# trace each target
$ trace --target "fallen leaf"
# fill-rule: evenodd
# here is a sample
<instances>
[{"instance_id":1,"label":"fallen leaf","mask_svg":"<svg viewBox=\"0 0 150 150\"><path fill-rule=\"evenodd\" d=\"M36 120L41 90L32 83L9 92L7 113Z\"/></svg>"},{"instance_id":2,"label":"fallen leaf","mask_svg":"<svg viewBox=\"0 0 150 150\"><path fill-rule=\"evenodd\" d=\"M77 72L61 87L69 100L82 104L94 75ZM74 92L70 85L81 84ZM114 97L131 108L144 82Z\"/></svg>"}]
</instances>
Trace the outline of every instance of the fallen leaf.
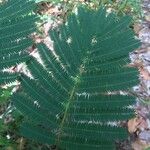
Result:
<instances>
[{"instance_id":1,"label":"fallen leaf","mask_svg":"<svg viewBox=\"0 0 150 150\"><path fill-rule=\"evenodd\" d=\"M135 150L144 150L150 146L150 144L148 144L145 142L140 140L136 140L133 144L132 142L132 148Z\"/></svg>"},{"instance_id":2,"label":"fallen leaf","mask_svg":"<svg viewBox=\"0 0 150 150\"><path fill-rule=\"evenodd\" d=\"M143 77L144 80L150 80L150 73L147 71L149 70L147 70L142 67L139 68L139 69L141 77Z\"/></svg>"},{"instance_id":3,"label":"fallen leaf","mask_svg":"<svg viewBox=\"0 0 150 150\"><path fill-rule=\"evenodd\" d=\"M59 7L52 7L48 9L46 13L49 14L58 15L62 13L62 11L57 8Z\"/></svg>"},{"instance_id":4,"label":"fallen leaf","mask_svg":"<svg viewBox=\"0 0 150 150\"><path fill-rule=\"evenodd\" d=\"M148 124L145 119L142 118L141 121L137 127L138 129L143 130L147 129L148 128Z\"/></svg>"},{"instance_id":5,"label":"fallen leaf","mask_svg":"<svg viewBox=\"0 0 150 150\"><path fill-rule=\"evenodd\" d=\"M132 118L134 119L130 119L128 122L128 131L131 133L135 133L133 132L137 131L138 127L142 120L138 118Z\"/></svg>"},{"instance_id":6,"label":"fallen leaf","mask_svg":"<svg viewBox=\"0 0 150 150\"><path fill-rule=\"evenodd\" d=\"M136 23L135 25L134 23L134 30L136 34L139 34L139 32L142 28L141 24Z\"/></svg>"},{"instance_id":7,"label":"fallen leaf","mask_svg":"<svg viewBox=\"0 0 150 150\"><path fill-rule=\"evenodd\" d=\"M146 21L150 22L150 15L146 15L145 17Z\"/></svg>"},{"instance_id":8,"label":"fallen leaf","mask_svg":"<svg viewBox=\"0 0 150 150\"><path fill-rule=\"evenodd\" d=\"M139 68L143 67L143 64L141 60L134 60L134 63L131 63L126 66L130 67L134 67Z\"/></svg>"}]
</instances>

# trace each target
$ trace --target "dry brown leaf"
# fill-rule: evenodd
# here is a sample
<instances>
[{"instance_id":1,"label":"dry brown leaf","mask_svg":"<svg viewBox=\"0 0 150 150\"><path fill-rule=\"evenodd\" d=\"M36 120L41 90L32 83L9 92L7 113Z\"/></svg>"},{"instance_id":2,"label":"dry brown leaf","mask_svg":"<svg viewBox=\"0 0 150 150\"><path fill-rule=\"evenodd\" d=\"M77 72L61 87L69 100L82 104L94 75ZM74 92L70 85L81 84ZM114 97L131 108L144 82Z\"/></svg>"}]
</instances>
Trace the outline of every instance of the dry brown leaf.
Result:
<instances>
[{"instance_id":1,"label":"dry brown leaf","mask_svg":"<svg viewBox=\"0 0 150 150\"><path fill-rule=\"evenodd\" d=\"M146 15L145 17L146 21L150 22L150 15Z\"/></svg>"},{"instance_id":2,"label":"dry brown leaf","mask_svg":"<svg viewBox=\"0 0 150 150\"><path fill-rule=\"evenodd\" d=\"M135 133L133 132L137 131L138 127L142 120L138 118L132 118L134 119L130 119L128 122L128 131L131 133Z\"/></svg>"},{"instance_id":3,"label":"dry brown leaf","mask_svg":"<svg viewBox=\"0 0 150 150\"><path fill-rule=\"evenodd\" d=\"M147 70L142 67L139 68L140 74L142 76L144 80L150 80L150 73L147 71L149 70Z\"/></svg>"},{"instance_id":4,"label":"dry brown leaf","mask_svg":"<svg viewBox=\"0 0 150 150\"><path fill-rule=\"evenodd\" d=\"M135 25L134 23L134 30L136 34L139 34L139 32L142 28L141 24L136 23Z\"/></svg>"},{"instance_id":5,"label":"dry brown leaf","mask_svg":"<svg viewBox=\"0 0 150 150\"><path fill-rule=\"evenodd\" d=\"M141 60L135 60L135 62L127 65L129 67L134 67L139 68L143 67L143 64Z\"/></svg>"},{"instance_id":6,"label":"dry brown leaf","mask_svg":"<svg viewBox=\"0 0 150 150\"><path fill-rule=\"evenodd\" d=\"M56 7L52 7L48 9L46 13L49 14L58 15L62 13L63 12Z\"/></svg>"},{"instance_id":7,"label":"dry brown leaf","mask_svg":"<svg viewBox=\"0 0 150 150\"><path fill-rule=\"evenodd\" d=\"M148 123L145 121L147 120L141 119L141 121L137 127L137 128L141 130L149 128L148 127Z\"/></svg>"},{"instance_id":8,"label":"dry brown leaf","mask_svg":"<svg viewBox=\"0 0 150 150\"><path fill-rule=\"evenodd\" d=\"M144 150L150 146L150 144L147 144L146 142L138 140L137 140L133 143L132 144L132 148L135 150Z\"/></svg>"},{"instance_id":9,"label":"dry brown leaf","mask_svg":"<svg viewBox=\"0 0 150 150\"><path fill-rule=\"evenodd\" d=\"M17 139L17 144L18 142L17 149L20 150L25 150L26 140L25 139L21 137L22 138Z\"/></svg>"}]
</instances>

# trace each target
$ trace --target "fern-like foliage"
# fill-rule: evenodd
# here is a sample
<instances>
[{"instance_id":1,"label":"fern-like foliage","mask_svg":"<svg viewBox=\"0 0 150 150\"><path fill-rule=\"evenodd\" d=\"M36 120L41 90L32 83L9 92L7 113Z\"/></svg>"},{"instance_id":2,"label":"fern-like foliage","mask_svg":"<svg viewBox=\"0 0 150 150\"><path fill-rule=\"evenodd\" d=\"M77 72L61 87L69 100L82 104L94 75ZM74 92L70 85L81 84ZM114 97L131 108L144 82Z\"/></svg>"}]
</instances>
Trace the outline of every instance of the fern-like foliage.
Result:
<instances>
[{"instance_id":1,"label":"fern-like foliage","mask_svg":"<svg viewBox=\"0 0 150 150\"><path fill-rule=\"evenodd\" d=\"M0 5L0 70L3 70L4 68L8 68L15 65L25 61L29 59L29 55L28 54L25 50L32 45L32 41L28 36L35 31L36 27L35 24L35 20L36 22L37 18L32 12L35 8L36 6L34 1L24 0L7 0ZM0 72L0 84L8 83L13 81L17 78L16 74L13 74Z\"/></svg>"},{"instance_id":2,"label":"fern-like foliage","mask_svg":"<svg viewBox=\"0 0 150 150\"><path fill-rule=\"evenodd\" d=\"M68 19L67 23L62 25L57 29L50 31L50 36L54 43L54 47L55 53L42 43L37 45L39 53L44 63L44 67L34 58L28 63L28 67L34 78L33 80L24 75L20 75L21 85L21 89L15 94L14 94L12 99L15 105L27 118L26 122L24 122L21 128L22 135L40 142L56 145L58 148L66 150L110 150L115 149L115 140L121 140L127 138L127 131L125 128L112 126L111 122L126 120L134 116L134 111L127 106L134 104L134 97L130 96L116 95L107 95L106 92L120 90L126 90L138 83L137 70L126 67L129 52L135 49L140 45L139 41L135 39L133 31L128 27L132 18L125 16L119 19L113 13L107 14L105 9L100 9L96 11L93 11L79 7L77 15L71 15Z\"/></svg>"}]
</instances>

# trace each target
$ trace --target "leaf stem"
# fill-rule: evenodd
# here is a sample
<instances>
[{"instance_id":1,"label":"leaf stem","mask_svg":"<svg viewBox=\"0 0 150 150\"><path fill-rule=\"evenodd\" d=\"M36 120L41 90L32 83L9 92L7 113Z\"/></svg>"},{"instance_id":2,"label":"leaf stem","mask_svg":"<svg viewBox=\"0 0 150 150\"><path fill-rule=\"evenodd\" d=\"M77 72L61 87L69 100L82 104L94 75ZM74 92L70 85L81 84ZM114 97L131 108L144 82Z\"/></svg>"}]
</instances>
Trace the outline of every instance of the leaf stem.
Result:
<instances>
[{"instance_id":1,"label":"leaf stem","mask_svg":"<svg viewBox=\"0 0 150 150\"><path fill-rule=\"evenodd\" d=\"M66 107L63 117L63 118L60 125L60 131L58 135L58 139L57 137L55 144L56 142L56 145L59 145L60 140L62 132L62 129L67 117L68 111L72 101L73 101L75 92L79 82L78 81L77 79L75 82L75 84L72 90L71 90L69 99L67 104ZM76 76L79 78L81 76ZM78 74L80 75L82 73Z\"/></svg>"}]
</instances>

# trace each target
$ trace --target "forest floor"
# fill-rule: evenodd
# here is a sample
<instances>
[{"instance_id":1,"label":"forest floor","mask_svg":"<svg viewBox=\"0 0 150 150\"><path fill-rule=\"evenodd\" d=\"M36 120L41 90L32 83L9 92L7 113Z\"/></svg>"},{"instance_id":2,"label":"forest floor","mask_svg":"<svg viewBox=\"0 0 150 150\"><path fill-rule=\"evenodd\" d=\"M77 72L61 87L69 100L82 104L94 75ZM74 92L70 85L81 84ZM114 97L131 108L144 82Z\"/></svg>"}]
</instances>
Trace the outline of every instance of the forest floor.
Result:
<instances>
[{"instance_id":1,"label":"forest floor","mask_svg":"<svg viewBox=\"0 0 150 150\"><path fill-rule=\"evenodd\" d=\"M132 60L139 69L141 83L140 84L136 89L138 95L136 107L137 117L128 121L128 129L131 134L135 137L132 144L132 148L135 150L144 150L149 147L150 147L150 1L148 0L143 0L142 4L143 18L137 21L139 22L134 24L134 29L139 39L141 40L142 44L140 48L134 52L131 56Z\"/></svg>"}]
</instances>

